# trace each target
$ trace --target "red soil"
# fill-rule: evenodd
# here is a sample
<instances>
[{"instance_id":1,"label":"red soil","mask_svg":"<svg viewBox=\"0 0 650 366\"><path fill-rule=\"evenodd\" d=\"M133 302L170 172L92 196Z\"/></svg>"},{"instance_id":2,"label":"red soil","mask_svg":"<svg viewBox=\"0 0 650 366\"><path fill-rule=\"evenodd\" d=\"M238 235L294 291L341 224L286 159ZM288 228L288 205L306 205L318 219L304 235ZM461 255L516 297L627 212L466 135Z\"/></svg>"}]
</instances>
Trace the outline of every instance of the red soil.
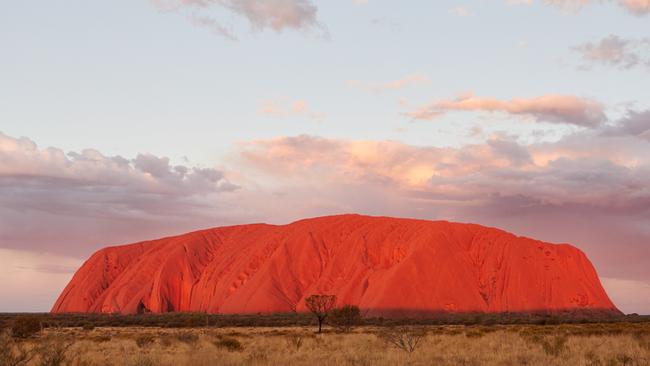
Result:
<instances>
[{"instance_id":1,"label":"red soil","mask_svg":"<svg viewBox=\"0 0 650 366\"><path fill-rule=\"evenodd\" d=\"M151 241L102 249L94 254L76 273L53 307L51 312L86 312L121 313L187 311L218 313L241 313L305 311L304 299L311 294L336 294L339 304L357 304L369 315L402 316L444 311L457 312L515 312L591 310L619 313L602 287L594 268L583 252L567 244L555 245L513 235L497 229L470 224L352 215L341 215L303 220L282 226L256 224L217 228Z\"/></svg>"}]
</instances>

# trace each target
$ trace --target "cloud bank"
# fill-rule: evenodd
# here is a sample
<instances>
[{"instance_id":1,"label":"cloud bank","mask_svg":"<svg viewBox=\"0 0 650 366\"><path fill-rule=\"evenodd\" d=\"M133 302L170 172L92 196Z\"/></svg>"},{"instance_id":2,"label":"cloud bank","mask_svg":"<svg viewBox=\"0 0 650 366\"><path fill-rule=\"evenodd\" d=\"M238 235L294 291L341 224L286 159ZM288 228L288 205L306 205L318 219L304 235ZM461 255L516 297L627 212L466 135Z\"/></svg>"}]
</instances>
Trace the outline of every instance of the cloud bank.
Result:
<instances>
[{"instance_id":1,"label":"cloud bank","mask_svg":"<svg viewBox=\"0 0 650 366\"><path fill-rule=\"evenodd\" d=\"M0 247L54 252L67 255L86 255L97 243L109 244L138 237L155 236L181 229L189 229L210 221L219 196L238 189L218 169L171 165L168 158L143 153L130 160L119 156L106 156L93 149L68 153L56 148L39 149L34 142L26 138L13 138L0 133L0 217Z\"/></svg>"},{"instance_id":2,"label":"cloud bank","mask_svg":"<svg viewBox=\"0 0 650 366\"><path fill-rule=\"evenodd\" d=\"M439 100L414 109L405 114L410 117L417 120L432 120L453 111L499 112L514 116L528 117L538 122L546 122L568 124L584 127L595 128L607 120L603 105L593 100L567 95L547 95L531 98L514 98L510 100L502 100L490 97L478 97L470 94L461 96L452 100Z\"/></svg>"}]
</instances>

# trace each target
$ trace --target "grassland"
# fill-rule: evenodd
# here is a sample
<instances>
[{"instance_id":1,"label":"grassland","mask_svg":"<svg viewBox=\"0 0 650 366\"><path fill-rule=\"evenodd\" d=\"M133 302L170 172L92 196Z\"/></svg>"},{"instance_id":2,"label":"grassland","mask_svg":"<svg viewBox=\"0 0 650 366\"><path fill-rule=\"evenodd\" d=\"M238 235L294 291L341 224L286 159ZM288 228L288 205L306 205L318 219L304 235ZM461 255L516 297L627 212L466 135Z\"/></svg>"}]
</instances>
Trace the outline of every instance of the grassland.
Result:
<instances>
[{"instance_id":1,"label":"grassland","mask_svg":"<svg viewBox=\"0 0 650 366\"><path fill-rule=\"evenodd\" d=\"M357 327L351 332L345 333L329 328L322 334L316 334L313 325L304 326L232 327L208 326L184 328L149 326L96 327L87 324L83 327L46 327L34 335L23 339L11 338L6 330L0 340L0 366L11 365L11 359L24 354L29 361L17 364L28 365L129 365L138 366L161 365L179 366L226 365L591 365L650 365L650 322L610 322L603 323L538 325L534 324L479 325L366 325Z\"/></svg>"}]
</instances>

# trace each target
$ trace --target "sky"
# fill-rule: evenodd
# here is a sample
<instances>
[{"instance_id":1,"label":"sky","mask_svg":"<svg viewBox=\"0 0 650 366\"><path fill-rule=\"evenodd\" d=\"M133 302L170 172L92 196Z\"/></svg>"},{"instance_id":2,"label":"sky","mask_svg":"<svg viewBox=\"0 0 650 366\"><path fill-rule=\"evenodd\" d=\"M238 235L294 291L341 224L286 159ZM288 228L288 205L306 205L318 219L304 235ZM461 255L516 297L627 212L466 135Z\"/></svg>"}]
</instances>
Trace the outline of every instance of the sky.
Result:
<instances>
[{"instance_id":1,"label":"sky","mask_svg":"<svg viewBox=\"0 0 650 366\"><path fill-rule=\"evenodd\" d=\"M587 253L611 298L623 312L650 314L650 50L650 0L487 0L445 1L333 0L95 0L4 2L0 18L0 281L3 285L0 311L48 311L79 265L98 248L224 225L258 222L284 224L305 217L349 213L472 222L555 243L571 243Z\"/></svg>"}]
</instances>

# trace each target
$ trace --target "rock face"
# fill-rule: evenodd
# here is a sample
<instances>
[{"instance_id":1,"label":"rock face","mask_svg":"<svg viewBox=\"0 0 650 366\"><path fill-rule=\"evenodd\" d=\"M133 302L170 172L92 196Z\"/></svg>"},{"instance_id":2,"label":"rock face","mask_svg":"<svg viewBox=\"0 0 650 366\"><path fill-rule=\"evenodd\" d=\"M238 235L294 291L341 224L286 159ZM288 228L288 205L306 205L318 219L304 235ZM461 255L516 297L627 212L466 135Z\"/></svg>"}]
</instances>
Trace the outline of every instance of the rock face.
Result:
<instances>
[{"instance_id":1,"label":"rock face","mask_svg":"<svg viewBox=\"0 0 650 366\"><path fill-rule=\"evenodd\" d=\"M336 294L339 304L356 304L368 315L397 316L420 316L440 312L555 312L580 310L613 313L619 313L603 289L591 263L581 251L567 244L555 245L513 235L497 229L470 224L352 215L340 215L303 220L282 226L256 224L216 228L167 238L99 250L78 270L53 307L52 312L85 312L120 313L194 311L217 313L243 313L305 311L304 299L313 294Z\"/></svg>"}]
</instances>

